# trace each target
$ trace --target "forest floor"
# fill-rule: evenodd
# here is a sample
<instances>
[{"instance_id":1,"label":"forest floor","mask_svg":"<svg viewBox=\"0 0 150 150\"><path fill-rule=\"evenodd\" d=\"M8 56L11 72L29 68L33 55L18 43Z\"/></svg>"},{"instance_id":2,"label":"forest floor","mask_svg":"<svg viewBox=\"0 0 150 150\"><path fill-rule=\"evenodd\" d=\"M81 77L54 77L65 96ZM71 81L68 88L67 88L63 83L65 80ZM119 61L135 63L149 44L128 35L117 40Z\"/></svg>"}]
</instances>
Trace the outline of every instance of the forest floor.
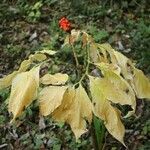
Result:
<instances>
[{"instance_id":1,"label":"forest floor","mask_svg":"<svg viewBox=\"0 0 150 150\"><path fill-rule=\"evenodd\" d=\"M145 0L139 3L128 3L126 0L121 3L104 3L100 4L92 3L85 5L86 2L80 5L76 4L68 3L68 6L65 5L65 1L60 2L56 1L45 3L39 0L37 3L32 2L32 3L3 1L0 5L0 78L17 69L20 63L32 53L45 47L49 49L58 50L65 39L66 33L64 33L59 29L58 22L61 17L66 16L73 24L75 28L84 30L93 36L94 40L101 43L106 42L110 43L113 47L134 61L137 67L144 71L146 75L150 76L150 26L150 10L147 5L148 1ZM9 96L9 89L0 91L0 149L30 150L35 149L39 149L43 150L50 149L57 150L61 149L66 150L91 150L93 147L90 133L88 132L84 135L76 142L72 132L69 126L57 123L48 117L43 120L38 114L38 107L33 104L26 111L17 125L10 125L11 117L7 110L7 99ZM150 150L150 103L146 100L137 100L137 110L136 115L123 120L126 127L125 142L129 149L130 150ZM124 150L125 148L118 142L112 138L110 134L106 133L105 138L105 150ZM55 70L60 70L58 63L54 67Z\"/></svg>"}]
</instances>

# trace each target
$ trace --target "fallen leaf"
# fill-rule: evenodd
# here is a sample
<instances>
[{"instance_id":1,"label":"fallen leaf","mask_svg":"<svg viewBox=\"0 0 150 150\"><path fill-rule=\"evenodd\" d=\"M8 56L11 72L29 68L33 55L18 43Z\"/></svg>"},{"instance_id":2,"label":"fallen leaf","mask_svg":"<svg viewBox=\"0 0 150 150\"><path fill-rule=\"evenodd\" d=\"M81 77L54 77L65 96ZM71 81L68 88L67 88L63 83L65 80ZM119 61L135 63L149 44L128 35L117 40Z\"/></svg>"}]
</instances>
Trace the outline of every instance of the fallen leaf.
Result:
<instances>
[{"instance_id":1,"label":"fallen leaf","mask_svg":"<svg viewBox=\"0 0 150 150\"><path fill-rule=\"evenodd\" d=\"M40 115L39 118L39 129L41 130L46 128L45 122L44 121L44 117Z\"/></svg>"}]
</instances>

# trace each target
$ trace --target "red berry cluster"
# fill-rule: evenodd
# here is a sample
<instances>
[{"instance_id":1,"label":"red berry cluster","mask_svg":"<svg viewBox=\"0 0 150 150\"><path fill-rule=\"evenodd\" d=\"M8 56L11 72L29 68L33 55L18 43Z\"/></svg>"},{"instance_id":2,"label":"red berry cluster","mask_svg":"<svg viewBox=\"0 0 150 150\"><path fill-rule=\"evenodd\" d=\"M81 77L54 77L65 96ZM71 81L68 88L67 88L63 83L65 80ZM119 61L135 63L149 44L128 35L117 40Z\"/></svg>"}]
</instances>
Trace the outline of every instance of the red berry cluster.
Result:
<instances>
[{"instance_id":1,"label":"red berry cluster","mask_svg":"<svg viewBox=\"0 0 150 150\"><path fill-rule=\"evenodd\" d=\"M68 19L67 19L64 17L59 20L59 24L60 28L64 30L65 31L70 31L71 29L71 24Z\"/></svg>"}]
</instances>

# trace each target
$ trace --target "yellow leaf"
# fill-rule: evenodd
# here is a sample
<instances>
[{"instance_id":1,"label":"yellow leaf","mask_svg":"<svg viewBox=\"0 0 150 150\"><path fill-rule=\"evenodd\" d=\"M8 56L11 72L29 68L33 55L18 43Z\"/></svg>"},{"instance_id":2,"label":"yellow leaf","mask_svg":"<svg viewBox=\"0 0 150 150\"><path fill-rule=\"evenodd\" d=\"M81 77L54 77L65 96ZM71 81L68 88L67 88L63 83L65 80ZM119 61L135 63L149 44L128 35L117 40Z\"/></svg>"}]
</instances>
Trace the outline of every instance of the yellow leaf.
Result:
<instances>
[{"instance_id":1,"label":"yellow leaf","mask_svg":"<svg viewBox=\"0 0 150 150\"><path fill-rule=\"evenodd\" d=\"M24 108L31 104L34 99L36 98L37 90L37 89L39 85L39 67L35 67L37 68L34 68L28 72L24 72L19 74L13 79L12 83L11 92L9 100L9 104L8 106L9 112L12 112L13 116L13 120L17 117L22 113Z\"/></svg>"},{"instance_id":2,"label":"yellow leaf","mask_svg":"<svg viewBox=\"0 0 150 150\"><path fill-rule=\"evenodd\" d=\"M120 53L116 51L114 51L114 54L117 60L117 64L120 66L121 70L121 72L124 78L128 80L132 80L133 76L132 74L133 70L133 66L131 62L127 57Z\"/></svg>"},{"instance_id":3,"label":"yellow leaf","mask_svg":"<svg viewBox=\"0 0 150 150\"><path fill-rule=\"evenodd\" d=\"M71 127L71 128L75 135L76 139L78 139L81 135L87 131L86 126L86 120L90 123L91 123L92 117L92 106L89 98L86 92L82 86L80 85L77 89L73 89L73 88L68 89L64 95L64 97L61 105L53 112L52 116L55 120L64 122L68 123Z\"/></svg>"},{"instance_id":4,"label":"yellow leaf","mask_svg":"<svg viewBox=\"0 0 150 150\"><path fill-rule=\"evenodd\" d=\"M103 120L106 127L109 133L113 136L119 141L123 144L125 145L123 140L125 132L125 129L120 119L121 117L120 111L116 108L112 107L110 102L105 92L103 92L103 88L101 86L101 79L92 77L90 77L90 88L92 99L92 101L94 105L94 112L96 116Z\"/></svg>"},{"instance_id":5,"label":"yellow leaf","mask_svg":"<svg viewBox=\"0 0 150 150\"><path fill-rule=\"evenodd\" d=\"M76 42L79 38L81 31L73 29L72 31L71 29L71 34L67 36L66 36L63 46L70 44L68 45L72 44L71 45L75 43L73 42Z\"/></svg>"},{"instance_id":6,"label":"yellow leaf","mask_svg":"<svg viewBox=\"0 0 150 150\"><path fill-rule=\"evenodd\" d=\"M121 71L121 72L124 77L132 87L133 88L135 92L137 97L140 98L149 98L150 100L150 82L148 78L143 74L143 72L138 69L136 69L129 59L120 53L118 52L114 52L115 55L117 59L118 63L119 67L120 65Z\"/></svg>"},{"instance_id":7,"label":"yellow leaf","mask_svg":"<svg viewBox=\"0 0 150 150\"><path fill-rule=\"evenodd\" d=\"M29 67L31 63L30 60L24 60L21 64L19 70L17 71L15 71L10 74L6 76L1 79L0 80L0 90L8 87L12 84L12 81L13 79L18 73L26 71Z\"/></svg>"},{"instance_id":8,"label":"yellow leaf","mask_svg":"<svg viewBox=\"0 0 150 150\"><path fill-rule=\"evenodd\" d=\"M135 68L134 70L133 83L133 87L135 91L138 98L146 98L150 99L150 83L149 79L145 76L141 70Z\"/></svg>"},{"instance_id":9,"label":"yellow leaf","mask_svg":"<svg viewBox=\"0 0 150 150\"><path fill-rule=\"evenodd\" d=\"M58 52L51 50L45 49L41 51L36 52L39 53L50 55L53 55L57 53Z\"/></svg>"},{"instance_id":10,"label":"yellow leaf","mask_svg":"<svg viewBox=\"0 0 150 150\"><path fill-rule=\"evenodd\" d=\"M46 116L51 114L56 108L60 106L62 102L63 96L67 88L67 86L48 86L50 87L46 87L40 92L39 96L40 110L41 115L42 115Z\"/></svg>"},{"instance_id":11,"label":"yellow leaf","mask_svg":"<svg viewBox=\"0 0 150 150\"><path fill-rule=\"evenodd\" d=\"M6 76L1 79L0 80L0 90L6 88L11 85L12 81L12 80L18 73L18 71L14 71L14 72Z\"/></svg>"},{"instance_id":12,"label":"yellow leaf","mask_svg":"<svg viewBox=\"0 0 150 150\"><path fill-rule=\"evenodd\" d=\"M103 62L111 63L115 64L116 62L116 58L114 54L114 50L115 51L111 46L110 44L106 43L102 44L97 44L98 48L99 48L99 52L103 54L102 55L101 58L102 56L104 60L100 61Z\"/></svg>"},{"instance_id":13,"label":"yellow leaf","mask_svg":"<svg viewBox=\"0 0 150 150\"><path fill-rule=\"evenodd\" d=\"M83 47L88 44L90 43L91 44L95 43L94 42L93 38L84 31L82 31L82 39Z\"/></svg>"},{"instance_id":14,"label":"yellow leaf","mask_svg":"<svg viewBox=\"0 0 150 150\"><path fill-rule=\"evenodd\" d=\"M100 64L98 65L102 72L103 72L104 78L102 78L96 82L99 82L99 86L103 89L103 94L107 96L105 97L114 103L118 103L122 105L130 105L132 108L134 110L127 115L128 116L135 112L136 105L136 101L134 92L132 88L128 83L128 82L121 77L119 73L121 71L115 71L119 69L116 68L111 64L102 63L98 63Z\"/></svg>"},{"instance_id":15,"label":"yellow leaf","mask_svg":"<svg viewBox=\"0 0 150 150\"><path fill-rule=\"evenodd\" d=\"M111 63L115 64L116 62L116 58L114 54L114 49L108 44L103 44L91 43L90 46L90 55L91 59L94 63L98 63L102 62L107 63Z\"/></svg>"},{"instance_id":16,"label":"yellow leaf","mask_svg":"<svg viewBox=\"0 0 150 150\"><path fill-rule=\"evenodd\" d=\"M68 79L68 75L66 74L57 73L53 75L49 74L44 75L41 79L41 83L46 85L50 84L55 85L61 85L65 84Z\"/></svg>"},{"instance_id":17,"label":"yellow leaf","mask_svg":"<svg viewBox=\"0 0 150 150\"><path fill-rule=\"evenodd\" d=\"M43 61L47 58L45 54L42 54L36 53L34 54L29 56L29 59L32 61L40 61L38 62Z\"/></svg>"},{"instance_id":18,"label":"yellow leaf","mask_svg":"<svg viewBox=\"0 0 150 150\"><path fill-rule=\"evenodd\" d=\"M69 113L72 111L70 111L72 103L74 102L75 94L75 89L73 88L68 88L64 94L64 96L61 104L52 114L53 118L58 121L64 122L67 121L68 116L69 118Z\"/></svg>"},{"instance_id":19,"label":"yellow leaf","mask_svg":"<svg viewBox=\"0 0 150 150\"><path fill-rule=\"evenodd\" d=\"M71 29L71 34L66 36L64 43L62 47L66 45L71 44L71 45L75 43L75 42L79 40L80 34L82 36L82 40L83 48L86 44L90 43L94 42L93 41L92 37L89 35L84 31L77 30L73 29L72 31Z\"/></svg>"},{"instance_id":20,"label":"yellow leaf","mask_svg":"<svg viewBox=\"0 0 150 150\"><path fill-rule=\"evenodd\" d=\"M99 63L101 60L101 58L99 54L97 45L95 43L91 43L93 44L90 44L89 50L90 56L91 61L95 63Z\"/></svg>"},{"instance_id":21,"label":"yellow leaf","mask_svg":"<svg viewBox=\"0 0 150 150\"><path fill-rule=\"evenodd\" d=\"M19 68L18 72L23 72L27 70L30 66L32 62L30 61L32 60L24 60L21 64Z\"/></svg>"},{"instance_id":22,"label":"yellow leaf","mask_svg":"<svg viewBox=\"0 0 150 150\"><path fill-rule=\"evenodd\" d=\"M71 34L69 38L69 42L70 44L74 44L74 42L76 42L78 40L81 33L81 32L82 31L78 30L73 29L72 31L71 29Z\"/></svg>"},{"instance_id":23,"label":"yellow leaf","mask_svg":"<svg viewBox=\"0 0 150 150\"><path fill-rule=\"evenodd\" d=\"M120 67L118 65L114 64L110 64L102 62L100 63L95 63L95 65L99 67L102 72L103 70L103 74L104 73L108 71L111 71L118 75L120 75L121 71Z\"/></svg>"},{"instance_id":24,"label":"yellow leaf","mask_svg":"<svg viewBox=\"0 0 150 150\"><path fill-rule=\"evenodd\" d=\"M69 44L70 44L70 35L67 35L62 46L63 47Z\"/></svg>"}]
</instances>

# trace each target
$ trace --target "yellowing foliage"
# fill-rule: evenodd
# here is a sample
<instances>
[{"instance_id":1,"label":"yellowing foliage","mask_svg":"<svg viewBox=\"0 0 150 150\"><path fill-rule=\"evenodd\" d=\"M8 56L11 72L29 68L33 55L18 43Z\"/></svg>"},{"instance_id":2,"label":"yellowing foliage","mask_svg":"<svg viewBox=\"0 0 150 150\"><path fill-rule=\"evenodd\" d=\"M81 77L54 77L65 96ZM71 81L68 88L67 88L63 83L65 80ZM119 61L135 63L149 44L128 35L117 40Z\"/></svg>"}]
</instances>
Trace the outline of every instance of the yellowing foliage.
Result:
<instances>
[{"instance_id":1,"label":"yellowing foliage","mask_svg":"<svg viewBox=\"0 0 150 150\"><path fill-rule=\"evenodd\" d=\"M12 72L14 73L8 74L10 75L3 77L5 78L0 79L0 90L6 88L11 85L12 81L12 79L19 73L16 71Z\"/></svg>"},{"instance_id":2,"label":"yellowing foliage","mask_svg":"<svg viewBox=\"0 0 150 150\"><path fill-rule=\"evenodd\" d=\"M42 61L46 59L47 58L45 54L39 54L37 53L33 55L30 55L28 60L24 60L21 64L18 70L19 71L15 71L7 76L3 77L5 78L0 79L0 90L8 87L12 84L12 81L16 75L22 72L25 72L28 68L29 70L29 68L33 61Z\"/></svg>"},{"instance_id":3,"label":"yellowing foliage","mask_svg":"<svg viewBox=\"0 0 150 150\"><path fill-rule=\"evenodd\" d=\"M68 75L66 74L57 73L53 75L49 74L44 75L41 79L41 83L46 85L50 84L55 85L61 85L65 84L68 79Z\"/></svg>"},{"instance_id":4,"label":"yellowing foliage","mask_svg":"<svg viewBox=\"0 0 150 150\"><path fill-rule=\"evenodd\" d=\"M110 65L105 63L100 63L102 64L98 64L98 66L101 70L104 76L104 78L101 78L99 86L103 91L104 95L106 95L108 99L114 103L118 103L122 105L131 105L133 111L131 114L131 112L127 115L132 114L135 112L136 102L135 95L133 90L126 80L125 80L119 75L120 69L118 72L118 67Z\"/></svg>"},{"instance_id":5,"label":"yellowing foliage","mask_svg":"<svg viewBox=\"0 0 150 150\"><path fill-rule=\"evenodd\" d=\"M149 98L150 100L150 82L148 78L144 75L142 71L134 67L134 66L130 60L122 54L116 51L111 48L113 52L114 56L115 55L117 62L116 62L119 66L121 70L121 72L124 78L127 80L134 90L137 97L140 98Z\"/></svg>"},{"instance_id":6,"label":"yellowing foliage","mask_svg":"<svg viewBox=\"0 0 150 150\"><path fill-rule=\"evenodd\" d=\"M11 92L9 100L9 107L8 105L9 112L12 112L13 116L13 120L20 115L25 107L26 107L36 98L37 94L37 90L39 86L39 67L35 68L34 68L28 72L24 72L19 74L13 79L12 83Z\"/></svg>"},{"instance_id":7,"label":"yellowing foliage","mask_svg":"<svg viewBox=\"0 0 150 150\"><path fill-rule=\"evenodd\" d=\"M31 63L31 61L29 60L24 60L21 64L19 69L17 70L19 71L15 71L7 76L3 77L5 78L0 79L0 90L6 88L11 85L13 78L19 73L26 71L29 67Z\"/></svg>"},{"instance_id":8,"label":"yellowing foliage","mask_svg":"<svg viewBox=\"0 0 150 150\"><path fill-rule=\"evenodd\" d=\"M89 98L86 92L82 86L83 85L79 85L79 86L77 89L71 88L68 89L64 95L64 97L61 105L53 112L52 117L58 121L66 122L66 123L70 124L71 128L74 133L76 137L77 140L81 135L87 131L86 126L86 119L90 124L92 120L92 106Z\"/></svg>"},{"instance_id":9,"label":"yellowing foliage","mask_svg":"<svg viewBox=\"0 0 150 150\"><path fill-rule=\"evenodd\" d=\"M50 86L43 88L39 95L40 111L41 115L42 115L46 116L51 114L56 108L60 106L62 102L63 96L67 88L67 86Z\"/></svg>"},{"instance_id":10,"label":"yellowing foliage","mask_svg":"<svg viewBox=\"0 0 150 150\"><path fill-rule=\"evenodd\" d=\"M38 51L37 53L45 54L49 55L53 55L57 53L57 52L52 50L46 49L41 50L43 51Z\"/></svg>"},{"instance_id":11,"label":"yellowing foliage","mask_svg":"<svg viewBox=\"0 0 150 150\"><path fill-rule=\"evenodd\" d=\"M117 93L117 91L106 91L108 92L112 92L110 93L111 97L107 95L109 94L105 92L110 85L109 84L105 85L103 85L104 81L103 83L104 80L99 78L90 77L90 89L92 97L92 101L94 105L94 111L95 115L99 117L100 119L104 120L104 123L106 127L109 132L113 136L122 143L124 144L124 140L123 139L125 132L124 126L123 125L120 119L121 115L120 111L116 108L112 106L111 107L111 103L112 98L117 98L115 93ZM120 98L120 101L122 104L121 100ZM127 99L126 102L127 104ZM110 97L111 99L109 99Z\"/></svg>"},{"instance_id":12,"label":"yellowing foliage","mask_svg":"<svg viewBox=\"0 0 150 150\"><path fill-rule=\"evenodd\" d=\"M47 58L46 55L37 53L33 55L28 56L30 57L28 58L32 61L43 61Z\"/></svg>"},{"instance_id":13,"label":"yellowing foliage","mask_svg":"<svg viewBox=\"0 0 150 150\"><path fill-rule=\"evenodd\" d=\"M133 84L133 88L135 91L138 98L146 98L150 99L150 83L148 78L146 78L146 77L141 70L134 68Z\"/></svg>"},{"instance_id":14,"label":"yellowing foliage","mask_svg":"<svg viewBox=\"0 0 150 150\"><path fill-rule=\"evenodd\" d=\"M84 52L87 56L86 68L85 74L80 75L80 71L78 72L81 80L73 86L68 81L69 76L66 74L57 73L52 75L51 74L47 74L40 78L39 75L41 64L48 60L47 55L53 55L57 52L49 50L45 50L37 52L33 55L30 55L28 60L23 61L18 70L0 80L0 90L9 86L12 84L8 108L9 108L9 112L13 112L13 120L22 113L24 108L31 104L33 100L37 98L39 103L40 114L44 116L52 116L54 120L68 123L70 126L77 140L83 133L87 132L87 120L90 124L92 121L92 113L102 120L104 121L105 126L110 134L124 145L124 139L125 129L120 118L122 118L120 110L113 105L115 104L126 105L130 105L133 110L129 112L126 117L131 115L135 112L136 104L136 97L141 98L150 98L150 80L145 76L141 70L135 68L134 64L126 57L122 54L116 51L108 44L101 44L95 43L91 37L86 32L77 30L72 30L70 35L67 36L64 45L69 44L72 46L80 39L82 39L82 48L88 52ZM96 76L98 77L91 76L93 68L99 69L102 72ZM39 83L41 83L40 92L37 97L37 91L39 87ZM38 63L35 67L31 69L34 61ZM89 76L90 84L88 80L82 80ZM87 94L84 88L87 85L86 89L90 92ZM74 57L79 57L75 55L75 51L73 49ZM81 84L85 81L88 82L85 84ZM75 88L78 84L79 86Z\"/></svg>"}]
</instances>

